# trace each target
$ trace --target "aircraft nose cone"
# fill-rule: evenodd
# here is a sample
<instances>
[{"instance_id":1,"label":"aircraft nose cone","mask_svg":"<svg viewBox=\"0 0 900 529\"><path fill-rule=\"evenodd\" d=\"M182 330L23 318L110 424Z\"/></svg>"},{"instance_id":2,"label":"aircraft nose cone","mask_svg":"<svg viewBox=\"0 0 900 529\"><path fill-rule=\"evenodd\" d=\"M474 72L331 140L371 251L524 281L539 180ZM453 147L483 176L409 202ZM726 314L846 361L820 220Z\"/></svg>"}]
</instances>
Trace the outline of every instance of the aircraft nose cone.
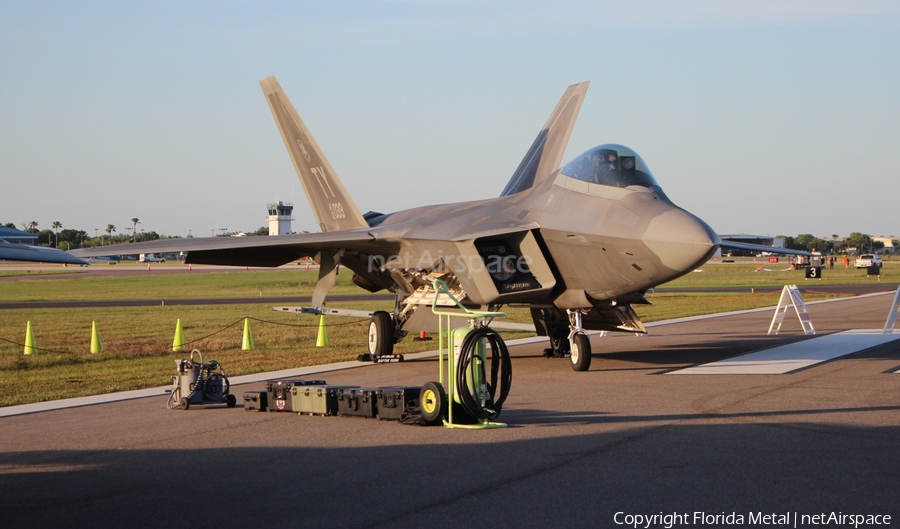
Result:
<instances>
[{"instance_id":1,"label":"aircraft nose cone","mask_svg":"<svg viewBox=\"0 0 900 529\"><path fill-rule=\"evenodd\" d=\"M717 235L705 222L684 210L674 208L652 219L643 235L642 240L658 257L663 264L675 271L686 272L694 269L699 265L709 259L720 241Z\"/></svg>"}]
</instances>

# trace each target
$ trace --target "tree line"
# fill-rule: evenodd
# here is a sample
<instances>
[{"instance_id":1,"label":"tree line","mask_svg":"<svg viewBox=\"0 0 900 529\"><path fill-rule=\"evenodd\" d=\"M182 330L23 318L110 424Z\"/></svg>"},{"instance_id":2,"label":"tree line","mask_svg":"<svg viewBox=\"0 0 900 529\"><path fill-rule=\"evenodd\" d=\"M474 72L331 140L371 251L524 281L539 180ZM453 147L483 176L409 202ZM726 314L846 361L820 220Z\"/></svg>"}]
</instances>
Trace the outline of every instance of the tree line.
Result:
<instances>
[{"instance_id":1,"label":"tree line","mask_svg":"<svg viewBox=\"0 0 900 529\"><path fill-rule=\"evenodd\" d=\"M37 245L59 248L66 250L70 249L155 240L163 238L182 238L178 236L165 236L153 231L146 232L142 230L138 233L137 226L141 221L137 218L131 218L132 227L125 229L130 233L117 233L118 227L109 223L104 230L105 236L96 229L94 236L83 230L65 229L60 221L54 221L51 225L51 229L38 230L39 224L35 221L20 223L22 230L37 235ZM783 235L776 236L783 239L785 248L808 251L817 251L823 253L846 253L848 249L854 248L861 252L865 251L874 252L885 247L882 241L874 241L869 235L854 231L845 239L834 233L830 238L820 238L810 234L800 234L795 237ZM268 227L264 226L255 231L244 233L248 236L257 236L268 235ZM5 223L6 227L17 229L15 223ZM237 232L220 234L216 236L230 236Z\"/></svg>"},{"instance_id":2,"label":"tree line","mask_svg":"<svg viewBox=\"0 0 900 529\"><path fill-rule=\"evenodd\" d=\"M883 241L874 241L869 235L858 232L853 232L847 237L842 239L836 233L829 238L819 238L809 234L801 234L794 237L782 235L776 236L783 239L785 248L808 251L816 251L826 254L834 254L845 253L850 249L854 249L858 252L874 252L885 247Z\"/></svg>"},{"instance_id":3,"label":"tree line","mask_svg":"<svg viewBox=\"0 0 900 529\"><path fill-rule=\"evenodd\" d=\"M40 230L38 221L21 222L18 227L15 223L9 222L2 225L9 228L19 229L37 236L36 245L58 248L65 250L126 243L133 242L141 242L161 239L182 238L178 236L169 236L161 235L154 231L137 230L137 226L141 221L137 218L131 218L132 226L125 229L127 233L120 233L118 228L112 224L108 224L104 230L95 229L93 235L84 230L64 228L63 224L57 220L53 222L50 229ZM268 227L262 227L245 235L251 236L260 235L268 235ZM221 236L229 236L235 234L234 232L218 235Z\"/></svg>"}]
</instances>

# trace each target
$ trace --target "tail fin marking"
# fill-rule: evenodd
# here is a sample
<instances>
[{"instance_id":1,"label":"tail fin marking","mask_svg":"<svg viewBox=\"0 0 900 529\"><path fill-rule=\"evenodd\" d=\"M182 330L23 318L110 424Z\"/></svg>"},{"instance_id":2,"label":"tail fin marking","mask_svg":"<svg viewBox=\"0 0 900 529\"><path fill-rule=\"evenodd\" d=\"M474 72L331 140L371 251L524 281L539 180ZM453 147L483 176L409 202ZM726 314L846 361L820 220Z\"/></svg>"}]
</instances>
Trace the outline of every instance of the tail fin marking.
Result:
<instances>
[{"instance_id":1,"label":"tail fin marking","mask_svg":"<svg viewBox=\"0 0 900 529\"><path fill-rule=\"evenodd\" d=\"M359 210L306 126L274 76L259 81L271 111L320 228L324 232L356 229L368 227Z\"/></svg>"}]
</instances>

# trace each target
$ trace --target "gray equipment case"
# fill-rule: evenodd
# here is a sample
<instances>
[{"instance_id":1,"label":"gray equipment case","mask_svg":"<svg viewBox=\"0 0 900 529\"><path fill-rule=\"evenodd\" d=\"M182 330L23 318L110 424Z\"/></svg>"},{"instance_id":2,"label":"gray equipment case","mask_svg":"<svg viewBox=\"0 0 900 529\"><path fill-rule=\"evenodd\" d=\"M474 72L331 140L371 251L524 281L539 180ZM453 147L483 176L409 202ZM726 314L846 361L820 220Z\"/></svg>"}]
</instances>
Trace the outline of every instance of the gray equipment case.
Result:
<instances>
[{"instance_id":1,"label":"gray equipment case","mask_svg":"<svg viewBox=\"0 0 900 529\"><path fill-rule=\"evenodd\" d=\"M360 386L326 385L309 385L305 386L295 386L291 388L290 397L292 410L300 414L321 415L337 415L338 411L338 390L348 388L357 388Z\"/></svg>"},{"instance_id":2,"label":"gray equipment case","mask_svg":"<svg viewBox=\"0 0 900 529\"><path fill-rule=\"evenodd\" d=\"M377 407L377 418L383 420L399 420L411 401L417 401L420 394L421 388L416 386L390 386L378 388L376 395Z\"/></svg>"},{"instance_id":3,"label":"gray equipment case","mask_svg":"<svg viewBox=\"0 0 900 529\"><path fill-rule=\"evenodd\" d=\"M347 388L338 391L338 415L343 416L350 416L370 418L374 418L377 412L376 397L376 388Z\"/></svg>"},{"instance_id":4,"label":"gray equipment case","mask_svg":"<svg viewBox=\"0 0 900 529\"><path fill-rule=\"evenodd\" d=\"M246 391L243 393L244 407L244 411L254 411L259 412L267 410L267 391L263 390L261 391Z\"/></svg>"},{"instance_id":5,"label":"gray equipment case","mask_svg":"<svg viewBox=\"0 0 900 529\"><path fill-rule=\"evenodd\" d=\"M271 380L266 382L266 388L268 396L268 411L272 412L283 411L295 411L292 406L292 402L291 391L293 387L311 385L324 385L327 383L323 380L313 380L294 379L290 380Z\"/></svg>"}]
</instances>

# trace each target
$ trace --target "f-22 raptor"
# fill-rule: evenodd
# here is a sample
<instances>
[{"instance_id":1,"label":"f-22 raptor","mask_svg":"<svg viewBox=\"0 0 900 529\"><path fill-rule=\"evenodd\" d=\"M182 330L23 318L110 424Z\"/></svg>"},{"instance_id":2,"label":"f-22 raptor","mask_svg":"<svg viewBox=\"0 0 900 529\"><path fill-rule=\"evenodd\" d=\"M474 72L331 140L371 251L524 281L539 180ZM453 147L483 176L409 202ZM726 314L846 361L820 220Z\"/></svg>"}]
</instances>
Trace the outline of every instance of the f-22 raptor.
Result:
<instances>
[{"instance_id":1,"label":"f-22 raptor","mask_svg":"<svg viewBox=\"0 0 900 529\"><path fill-rule=\"evenodd\" d=\"M101 255L101 251L121 253L188 251L186 263L276 267L312 254L321 267L311 304L322 308L340 265L354 271L353 282L369 292L388 291L396 295L393 311L372 312L368 337L370 354L385 355L411 330L429 328L437 323L429 308L435 298L434 281L440 278L464 305L494 310L506 304L528 305L538 334L549 337L551 355L566 357L577 372L589 369L592 349L585 330L647 332L632 306L646 303L647 290L680 277L708 260L721 245L770 252L770 247L722 242L713 229L699 218L674 204L665 194L640 154L622 145L604 143L559 166L588 87L588 81L569 86L498 198L429 206L391 213L361 212L274 76L259 82L322 232L262 237L180 239L75 251L78 256Z\"/></svg>"}]
</instances>

